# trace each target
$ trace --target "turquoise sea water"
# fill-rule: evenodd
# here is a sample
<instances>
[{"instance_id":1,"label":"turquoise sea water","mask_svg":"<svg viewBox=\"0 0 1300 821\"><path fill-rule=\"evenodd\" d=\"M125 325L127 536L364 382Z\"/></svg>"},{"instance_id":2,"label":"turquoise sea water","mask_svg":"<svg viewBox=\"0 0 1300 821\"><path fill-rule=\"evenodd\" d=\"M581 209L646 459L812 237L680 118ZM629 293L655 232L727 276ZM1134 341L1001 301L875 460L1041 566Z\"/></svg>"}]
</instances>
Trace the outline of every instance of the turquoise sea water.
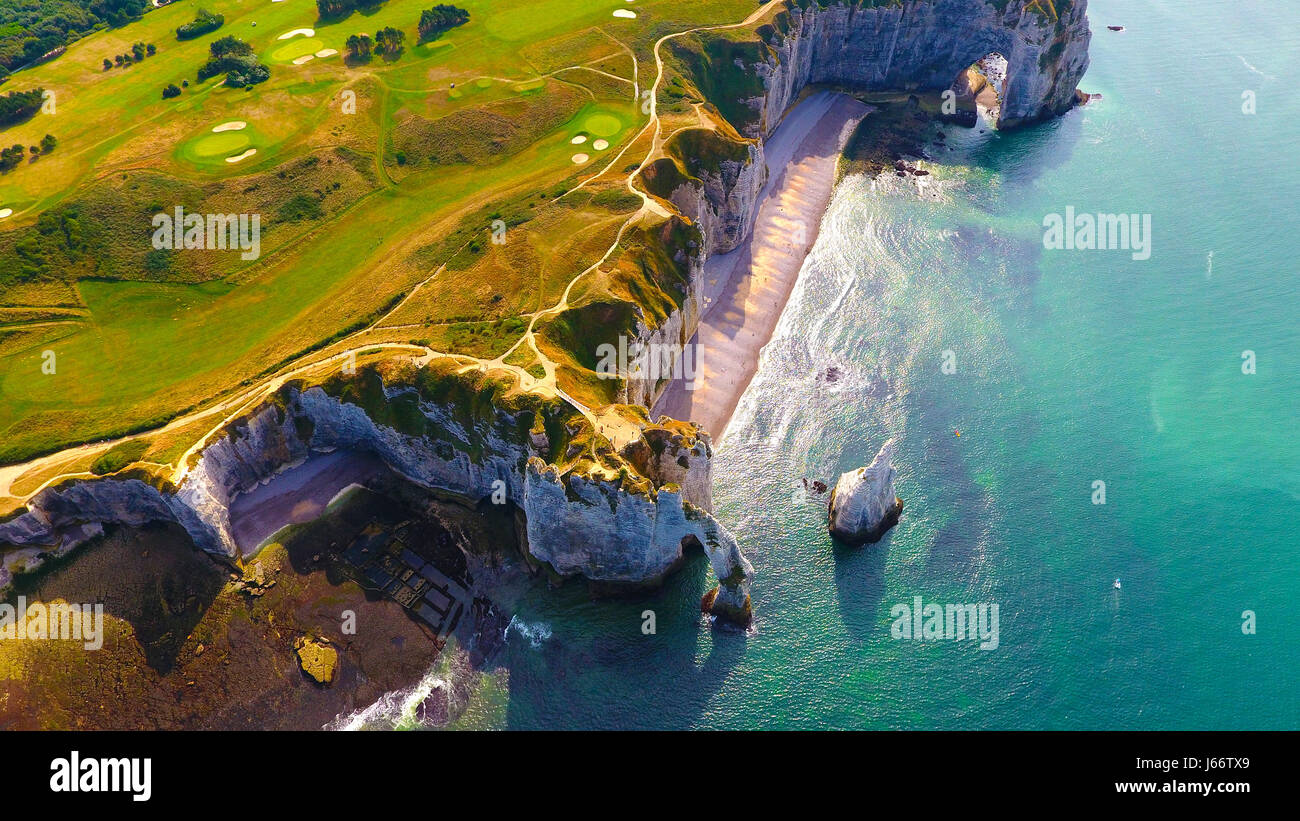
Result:
<instances>
[{"instance_id":1,"label":"turquoise sea water","mask_svg":"<svg viewBox=\"0 0 1300 821\"><path fill-rule=\"evenodd\" d=\"M1082 87L1105 99L1047 125L1008 134L959 132L925 199L911 187L849 179L840 186L797 289L716 459L716 514L739 538L757 569L751 634L716 632L701 623L695 602L712 583L703 558L691 563L656 599L592 603L578 587L538 592L521 604L506 652L510 696L500 723L510 727L759 728L1300 728L1300 340L1300 107L1291 80L1300 73L1300 4L1246 0L1234 4L1092 0L1093 63ZM800 477L825 480L868 462L888 436L896 437L903 520L878 546L834 550L825 532L825 499L804 493ZM1041 220L1070 206L1080 211L1152 215L1152 257L1135 262L1126 251L1044 251ZM935 603L998 603L1000 645L984 652L971 642L892 639L890 608L918 596ZM656 635L640 631L646 608L657 613ZM1093 505L1093 481L1106 482L1106 505ZM1256 613L1257 635L1242 634L1245 610ZM1257 114L1242 113L1244 91L1256 93ZM1245 350L1255 351L1257 373L1241 372ZM954 375L940 371L945 349L957 357Z\"/></svg>"}]
</instances>

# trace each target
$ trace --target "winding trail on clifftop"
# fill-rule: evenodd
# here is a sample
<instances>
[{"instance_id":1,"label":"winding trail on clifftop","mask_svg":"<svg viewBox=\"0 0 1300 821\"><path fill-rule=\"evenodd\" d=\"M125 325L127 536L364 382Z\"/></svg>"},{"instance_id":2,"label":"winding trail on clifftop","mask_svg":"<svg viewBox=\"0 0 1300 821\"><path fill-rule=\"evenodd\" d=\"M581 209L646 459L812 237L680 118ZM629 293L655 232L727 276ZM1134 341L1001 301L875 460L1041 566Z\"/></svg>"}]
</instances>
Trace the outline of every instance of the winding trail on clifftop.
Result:
<instances>
[{"instance_id":1,"label":"winding trail on clifftop","mask_svg":"<svg viewBox=\"0 0 1300 821\"><path fill-rule=\"evenodd\" d=\"M187 476L189 458L203 449L212 437L292 379L368 351L391 349L414 352L416 364L424 364L439 356L463 363L467 369L507 371L516 377L521 390L558 397L572 405L618 448L641 435L638 425L612 411L600 415L559 388L555 374L556 364L542 353L536 343L534 331L538 318L558 314L568 308L568 297L578 281L604 264L617 250L627 229L650 213L666 218L672 214L654 197L633 184L639 172L661 155L664 136L658 109L658 92L666 72L660 50L668 40L699 32L731 29L749 26L773 10L770 4L760 6L739 23L697 27L663 36L653 46L656 69L655 81L648 90L649 121L605 167L573 188L570 193L605 174L651 128L654 132L650 149L639 165L627 175L626 188L642 199L642 207L627 218L602 258L570 279L558 303L535 313L522 337L502 355L490 360L435 351L422 345L406 343L382 343L354 344L316 360L322 351L311 352L285 365L278 373L211 406L178 417L156 429L68 448L21 463L0 467L0 497L26 502L45 488L64 479L91 476L83 471L61 472L51 476L28 492L14 493L13 484L26 475L84 461L122 443L180 429L218 414L220 420L205 430L171 467L170 479L177 484ZM518 366L505 364L504 359L522 345L528 345L543 365L545 376L537 379ZM418 290L438 276L441 266L371 325L344 338L324 350L352 342L362 334L378 327Z\"/></svg>"}]
</instances>

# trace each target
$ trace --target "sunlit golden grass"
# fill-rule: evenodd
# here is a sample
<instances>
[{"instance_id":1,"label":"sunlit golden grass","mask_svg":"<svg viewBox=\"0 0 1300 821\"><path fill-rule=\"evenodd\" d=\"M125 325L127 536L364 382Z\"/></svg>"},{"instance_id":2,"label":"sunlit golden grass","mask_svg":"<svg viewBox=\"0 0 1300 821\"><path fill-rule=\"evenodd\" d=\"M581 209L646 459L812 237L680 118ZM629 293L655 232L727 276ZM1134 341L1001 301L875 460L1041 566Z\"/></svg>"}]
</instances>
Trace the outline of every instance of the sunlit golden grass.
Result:
<instances>
[{"instance_id":1,"label":"sunlit golden grass","mask_svg":"<svg viewBox=\"0 0 1300 821\"><path fill-rule=\"evenodd\" d=\"M337 58L273 65L271 80L248 91L194 81L210 37L181 43L170 32L194 15L187 3L164 7L129 25L85 37L58 59L14 77L9 89L44 86L55 92L59 111L7 129L3 139L32 143L49 130L60 139L57 150L0 178L0 204L18 211L0 226L0 306L23 309L0 324L0 463L10 463L76 443L154 429L190 410L207 407L276 373L358 342L428 340L436 348L486 358L500 355L518 341L532 314L556 303L574 277L601 258L639 202L621 187L649 146L645 115L631 85L635 51L642 90L654 79L650 45L667 31L743 19L753 3L684 4L657 0L638 4L640 21L610 20L620 1L554 0L540 4L463 0L472 20L433 45L410 46L400 59L352 66ZM159 257L149 245L151 215L177 206L208 213L260 213L265 217L261 259L246 261L213 250ZM208 5L228 18L221 34L237 34L265 56L283 31L316 25L312 4L213 0ZM248 121L259 153L236 166L194 163L181 148L230 119ZM356 26L412 28L423 2L390 0L375 14L317 28L317 37L333 48ZM636 298L635 267L618 263L575 288L587 300ZM147 458L170 462L204 426L200 421L152 440ZM607 148L576 166L570 139L597 123L612 130ZM100 62L139 40L157 43L158 54L133 67L103 71ZM62 218L58 232L36 236L37 261L16 250L43 214ZM276 220L295 197L308 197L320 206L316 218ZM586 357L542 341L562 370ZM491 243L491 224L498 217L509 224L505 245ZM190 79L181 97L163 101L160 88ZM55 319L51 306L76 311L67 324L37 325ZM537 371L536 356L521 349L510 362ZM54 374L40 369L45 349L58 359ZM342 343L375 323L412 328L379 329ZM609 393L605 385L579 390L597 400ZM556 200L584 182L584 191Z\"/></svg>"}]
</instances>

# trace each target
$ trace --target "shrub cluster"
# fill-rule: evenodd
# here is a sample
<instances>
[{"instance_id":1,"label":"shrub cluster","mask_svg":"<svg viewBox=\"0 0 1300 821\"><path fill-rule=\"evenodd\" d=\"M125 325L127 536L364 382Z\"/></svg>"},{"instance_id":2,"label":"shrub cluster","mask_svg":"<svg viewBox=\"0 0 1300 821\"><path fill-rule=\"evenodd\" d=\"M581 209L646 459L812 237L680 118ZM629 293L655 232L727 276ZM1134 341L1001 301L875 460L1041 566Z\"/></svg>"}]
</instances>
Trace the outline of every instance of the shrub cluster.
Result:
<instances>
[{"instance_id":1,"label":"shrub cluster","mask_svg":"<svg viewBox=\"0 0 1300 821\"><path fill-rule=\"evenodd\" d=\"M220 14L215 14L206 9L200 8L194 20L175 29L178 40L186 40L195 38L220 28L224 23L224 16Z\"/></svg>"},{"instance_id":2,"label":"shrub cluster","mask_svg":"<svg viewBox=\"0 0 1300 821\"><path fill-rule=\"evenodd\" d=\"M151 43L136 42L131 48L130 52L116 55L113 62L107 59L103 59L103 70L108 71L116 64L119 68L143 61L147 57L156 55L156 46Z\"/></svg>"},{"instance_id":3,"label":"shrub cluster","mask_svg":"<svg viewBox=\"0 0 1300 821\"><path fill-rule=\"evenodd\" d=\"M320 18L328 20L345 17L357 10L371 10L383 4L387 0L317 0L318 13Z\"/></svg>"},{"instance_id":4,"label":"shrub cluster","mask_svg":"<svg viewBox=\"0 0 1300 821\"><path fill-rule=\"evenodd\" d=\"M469 12L453 5L440 4L422 12L418 25L418 31L421 42L434 39L450 29L467 23L470 18Z\"/></svg>"},{"instance_id":5,"label":"shrub cluster","mask_svg":"<svg viewBox=\"0 0 1300 821\"><path fill-rule=\"evenodd\" d=\"M269 77L270 72L268 67L258 61L251 46L233 36L227 36L213 41L210 45L210 60L198 69L198 80L203 81L224 72L227 76L226 85L233 87L245 87L266 81Z\"/></svg>"}]
</instances>

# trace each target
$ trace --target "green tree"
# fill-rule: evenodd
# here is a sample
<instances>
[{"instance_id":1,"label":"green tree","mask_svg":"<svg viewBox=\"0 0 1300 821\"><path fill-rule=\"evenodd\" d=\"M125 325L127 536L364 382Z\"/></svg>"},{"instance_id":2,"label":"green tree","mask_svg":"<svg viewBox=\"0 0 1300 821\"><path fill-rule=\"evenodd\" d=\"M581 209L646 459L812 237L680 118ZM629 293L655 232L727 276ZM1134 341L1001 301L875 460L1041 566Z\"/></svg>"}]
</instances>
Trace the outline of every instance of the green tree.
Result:
<instances>
[{"instance_id":1,"label":"green tree","mask_svg":"<svg viewBox=\"0 0 1300 821\"><path fill-rule=\"evenodd\" d=\"M0 0L0 69L14 70L88 34L107 23L116 26L141 16L147 0Z\"/></svg>"},{"instance_id":2,"label":"green tree","mask_svg":"<svg viewBox=\"0 0 1300 821\"><path fill-rule=\"evenodd\" d=\"M0 126L6 126L22 121L35 114L40 108L44 99L44 88L37 88L26 91L12 92L0 97Z\"/></svg>"},{"instance_id":3,"label":"green tree","mask_svg":"<svg viewBox=\"0 0 1300 821\"><path fill-rule=\"evenodd\" d=\"M192 39L220 28L224 23L224 16L220 14L215 14L201 7L197 12L194 20L181 26L176 29L177 39L182 40Z\"/></svg>"},{"instance_id":4,"label":"green tree","mask_svg":"<svg viewBox=\"0 0 1300 821\"><path fill-rule=\"evenodd\" d=\"M370 58L372 47L372 41L368 34L363 34L357 35L355 34L348 37L345 46L351 59L358 60L366 60Z\"/></svg>"},{"instance_id":5,"label":"green tree","mask_svg":"<svg viewBox=\"0 0 1300 821\"><path fill-rule=\"evenodd\" d=\"M391 56L400 52L405 38L404 32L392 27L386 27L375 33L375 51L386 56Z\"/></svg>"},{"instance_id":6,"label":"green tree","mask_svg":"<svg viewBox=\"0 0 1300 821\"><path fill-rule=\"evenodd\" d=\"M453 5L440 4L422 12L418 25L418 31L421 42L435 39L447 30L467 23L470 18L469 12Z\"/></svg>"},{"instance_id":7,"label":"green tree","mask_svg":"<svg viewBox=\"0 0 1300 821\"><path fill-rule=\"evenodd\" d=\"M21 144L16 144L10 147L0 150L0 171L6 172L17 166L22 160L26 153L26 149Z\"/></svg>"}]
</instances>

